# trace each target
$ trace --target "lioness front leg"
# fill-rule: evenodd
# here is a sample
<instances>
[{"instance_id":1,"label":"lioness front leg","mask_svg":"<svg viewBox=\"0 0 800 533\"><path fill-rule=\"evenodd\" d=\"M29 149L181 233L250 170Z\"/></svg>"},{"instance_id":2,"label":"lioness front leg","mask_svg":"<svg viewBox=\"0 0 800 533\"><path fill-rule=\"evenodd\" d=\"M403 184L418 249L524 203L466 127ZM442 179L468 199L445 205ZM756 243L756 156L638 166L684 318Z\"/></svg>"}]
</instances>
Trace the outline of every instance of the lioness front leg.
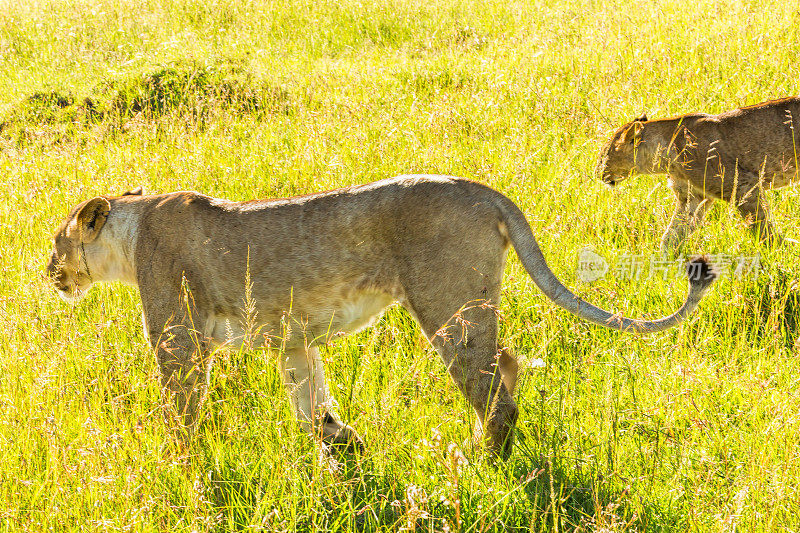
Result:
<instances>
[{"instance_id":1,"label":"lioness front leg","mask_svg":"<svg viewBox=\"0 0 800 533\"><path fill-rule=\"evenodd\" d=\"M736 201L736 205L737 209L747 224L748 228L759 241L766 244L771 247L776 246L782 243L784 239L775 229L772 223L768 208L762 196L763 191L755 186L746 188L740 187L741 194L737 194Z\"/></svg>"},{"instance_id":2,"label":"lioness front leg","mask_svg":"<svg viewBox=\"0 0 800 533\"><path fill-rule=\"evenodd\" d=\"M661 252L674 254L678 251L688 236L692 234L700 225L709 207L713 204L713 199L703 196L699 191L693 191L687 183L679 180L670 179L668 184L676 196L677 204L669 224L663 235L661 243Z\"/></svg>"},{"instance_id":3,"label":"lioness front leg","mask_svg":"<svg viewBox=\"0 0 800 533\"><path fill-rule=\"evenodd\" d=\"M313 346L308 348L301 346L286 349L281 356L280 364L287 393L296 413L297 418L302 428L309 433L320 436L323 442L331 445L353 447L363 447L363 441L353 428L341 422L334 413L334 401L329 392L324 373L324 369L318 348Z\"/></svg>"},{"instance_id":4,"label":"lioness front leg","mask_svg":"<svg viewBox=\"0 0 800 533\"><path fill-rule=\"evenodd\" d=\"M177 424L180 438L188 439L196 428L200 406L205 395L210 365L210 357L206 342L186 325L167 326L163 331L149 331L151 343L156 351L156 355L161 375L162 401L165 417L170 422Z\"/></svg>"}]
</instances>

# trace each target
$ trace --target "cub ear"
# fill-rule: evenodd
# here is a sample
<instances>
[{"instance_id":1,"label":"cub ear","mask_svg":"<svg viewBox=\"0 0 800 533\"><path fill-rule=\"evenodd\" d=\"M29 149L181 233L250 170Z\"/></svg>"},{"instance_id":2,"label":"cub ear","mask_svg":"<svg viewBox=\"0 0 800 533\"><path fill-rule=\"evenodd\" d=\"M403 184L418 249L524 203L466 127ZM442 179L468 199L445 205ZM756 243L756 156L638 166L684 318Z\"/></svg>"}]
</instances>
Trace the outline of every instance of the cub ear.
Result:
<instances>
[{"instance_id":1,"label":"cub ear","mask_svg":"<svg viewBox=\"0 0 800 533\"><path fill-rule=\"evenodd\" d=\"M143 195L143 190L142 186L139 186L122 194L121 196L139 196Z\"/></svg>"},{"instance_id":2,"label":"cub ear","mask_svg":"<svg viewBox=\"0 0 800 533\"><path fill-rule=\"evenodd\" d=\"M84 204L73 217L68 226L66 234L70 237L77 237L82 243L88 243L95 240L106 221L110 211L110 203L105 198L99 197L95 197Z\"/></svg>"}]
</instances>

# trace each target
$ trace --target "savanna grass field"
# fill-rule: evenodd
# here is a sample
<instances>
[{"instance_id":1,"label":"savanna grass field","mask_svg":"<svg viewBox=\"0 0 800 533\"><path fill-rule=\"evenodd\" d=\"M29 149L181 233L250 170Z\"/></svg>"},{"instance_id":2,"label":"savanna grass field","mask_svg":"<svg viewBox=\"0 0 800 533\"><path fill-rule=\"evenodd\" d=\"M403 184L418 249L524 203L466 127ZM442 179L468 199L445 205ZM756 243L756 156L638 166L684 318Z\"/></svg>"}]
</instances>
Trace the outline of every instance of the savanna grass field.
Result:
<instances>
[{"instance_id":1,"label":"savanna grass field","mask_svg":"<svg viewBox=\"0 0 800 533\"><path fill-rule=\"evenodd\" d=\"M800 531L800 254L795 246L765 249L749 235L734 208L718 202L684 251L710 254L729 267L688 321L667 332L636 336L585 323L554 306L535 287L511 251L499 313L502 343L520 360L518 437L508 462L492 463L474 436L475 415L405 309L391 307L374 327L325 346L322 353L341 417L361 433L367 446L361 455L334 459L298 427L284 392L274 351L217 351L201 427L189 447L178 446L161 413L158 368L142 331L138 290L118 283L97 286L78 304L63 303L44 275L52 232L75 204L98 194L119 194L140 185L149 193L188 189L236 200L299 195L410 173L450 174L480 180L512 198L526 213L552 269L569 287L594 304L633 317L661 317L679 307L689 286L683 273L650 268L675 202L663 176L639 176L609 190L593 176L599 150L614 129L645 111L652 118L694 111L716 112L799 93L800 12L794 2L754 1L410 1L45 1L4 2L0 11L0 381L0 531L787 531ZM777 228L799 239L800 196L796 187L768 192ZM577 256L586 247L609 260L609 273L592 283L578 279ZM635 255L645 262L638 277L618 267ZM737 258L757 258L759 267L734 276Z\"/></svg>"}]
</instances>

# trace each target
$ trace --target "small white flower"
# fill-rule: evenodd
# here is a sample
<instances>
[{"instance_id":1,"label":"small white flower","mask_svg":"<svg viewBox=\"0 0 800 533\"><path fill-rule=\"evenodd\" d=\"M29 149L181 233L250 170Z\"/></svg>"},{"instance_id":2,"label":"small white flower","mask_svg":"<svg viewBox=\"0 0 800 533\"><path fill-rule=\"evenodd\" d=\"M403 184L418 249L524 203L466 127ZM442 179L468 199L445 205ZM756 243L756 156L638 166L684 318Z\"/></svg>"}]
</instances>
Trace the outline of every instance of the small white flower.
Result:
<instances>
[{"instance_id":1,"label":"small white flower","mask_svg":"<svg viewBox=\"0 0 800 533\"><path fill-rule=\"evenodd\" d=\"M543 359L539 358L537 358L530 361L530 366L533 368L544 368L546 367L546 363Z\"/></svg>"}]
</instances>

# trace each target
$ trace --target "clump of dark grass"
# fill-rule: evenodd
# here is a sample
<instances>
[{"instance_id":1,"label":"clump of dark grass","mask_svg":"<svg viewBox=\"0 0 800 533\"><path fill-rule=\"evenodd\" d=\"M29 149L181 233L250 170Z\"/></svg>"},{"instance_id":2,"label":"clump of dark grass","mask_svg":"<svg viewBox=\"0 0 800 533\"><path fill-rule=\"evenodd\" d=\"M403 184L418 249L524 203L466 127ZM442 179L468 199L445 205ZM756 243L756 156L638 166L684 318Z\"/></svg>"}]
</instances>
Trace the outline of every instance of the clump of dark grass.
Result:
<instances>
[{"instance_id":1,"label":"clump of dark grass","mask_svg":"<svg viewBox=\"0 0 800 533\"><path fill-rule=\"evenodd\" d=\"M40 123L48 123L61 122L67 118L66 114L73 108L75 101L74 97L70 94L66 94L56 91L39 91L24 99L3 124L15 121L20 121Z\"/></svg>"},{"instance_id":2,"label":"clump of dark grass","mask_svg":"<svg viewBox=\"0 0 800 533\"><path fill-rule=\"evenodd\" d=\"M106 82L98 88L95 97L108 115L124 119L140 114L149 120L174 112L191 115L198 120L205 120L212 109L254 114L270 111L290 113L289 94L284 88L257 84L248 72L233 61L206 64L195 61L178 61L171 64Z\"/></svg>"},{"instance_id":3,"label":"clump of dark grass","mask_svg":"<svg viewBox=\"0 0 800 533\"><path fill-rule=\"evenodd\" d=\"M89 94L81 98L57 90L37 92L21 101L0 124L0 132L19 145L28 144L47 133L59 141L73 139L75 133L88 130L92 126L101 122L117 130L133 118L145 120L157 120L163 117L181 117L194 126L202 126L217 113L238 114L260 116L273 113L290 114L292 110L290 94L285 88L258 81L236 61L202 62L191 60L180 60L105 80L94 87Z\"/></svg>"},{"instance_id":4,"label":"clump of dark grass","mask_svg":"<svg viewBox=\"0 0 800 533\"><path fill-rule=\"evenodd\" d=\"M38 91L22 100L18 105L11 110L0 124L0 132L7 139L18 145L25 145L30 144L45 136L60 138L70 137L75 124L87 123L95 119L93 103L89 100L79 101L71 94L53 90L51 91Z\"/></svg>"}]
</instances>

